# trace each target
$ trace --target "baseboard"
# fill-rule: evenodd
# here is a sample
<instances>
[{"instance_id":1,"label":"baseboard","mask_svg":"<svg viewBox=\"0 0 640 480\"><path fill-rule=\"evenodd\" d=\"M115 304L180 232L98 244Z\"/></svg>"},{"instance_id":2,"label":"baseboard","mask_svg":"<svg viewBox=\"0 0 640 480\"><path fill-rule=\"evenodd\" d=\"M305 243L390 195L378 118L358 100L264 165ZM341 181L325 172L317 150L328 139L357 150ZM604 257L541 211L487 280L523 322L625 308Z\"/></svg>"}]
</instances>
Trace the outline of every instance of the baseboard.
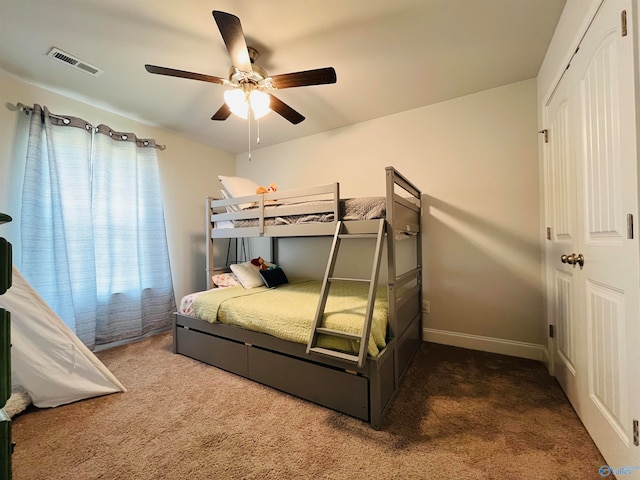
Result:
<instances>
[{"instance_id":1,"label":"baseboard","mask_svg":"<svg viewBox=\"0 0 640 480\"><path fill-rule=\"evenodd\" d=\"M426 328L423 328L423 337L424 341L464 348L530 359L541 361L548 365L549 364L547 346L536 344L481 336Z\"/></svg>"}]
</instances>

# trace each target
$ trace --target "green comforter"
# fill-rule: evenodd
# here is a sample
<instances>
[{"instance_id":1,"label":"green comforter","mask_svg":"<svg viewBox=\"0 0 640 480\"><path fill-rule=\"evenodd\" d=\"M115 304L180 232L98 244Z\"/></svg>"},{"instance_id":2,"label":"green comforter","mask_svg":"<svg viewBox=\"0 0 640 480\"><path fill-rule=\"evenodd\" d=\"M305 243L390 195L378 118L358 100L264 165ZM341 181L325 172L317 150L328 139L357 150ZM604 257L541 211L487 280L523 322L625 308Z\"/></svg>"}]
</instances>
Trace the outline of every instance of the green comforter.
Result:
<instances>
[{"instance_id":1,"label":"green comforter","mask_svg":"<svg viewBox=\"0 0 640 480\"><path fill-rule=\"evenodd\" d=\"M268 334L289 341L306 344L309 338L319 298L321 283L316 281L305 281L280 286L274 289L263 287L248 289L237 287L214 289L197 297L193 303L195 317L211 322L218 322ZM336 282L331 285L322 326L329 328L358 334L362 332L368 292L368 285ZM368 353L375 357L385 345L388 308L386 287L380 286L377 291L374 315L368 347ZM318 346L354 353L358 352L358 342L336 337L320 336L318 340Z\"/></svg>"}]
</instances>

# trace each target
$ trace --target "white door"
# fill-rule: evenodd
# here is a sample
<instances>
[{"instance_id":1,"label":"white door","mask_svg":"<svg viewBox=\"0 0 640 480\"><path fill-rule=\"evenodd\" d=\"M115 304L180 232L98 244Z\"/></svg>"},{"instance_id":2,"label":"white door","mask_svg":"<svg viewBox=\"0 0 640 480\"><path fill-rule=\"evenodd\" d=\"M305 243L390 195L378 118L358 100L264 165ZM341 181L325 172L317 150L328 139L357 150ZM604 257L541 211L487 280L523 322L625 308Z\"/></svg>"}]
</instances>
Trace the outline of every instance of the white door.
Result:
<instances>
[{"instance_id":1,"label":"white door","mask_svg":"<svg viewBox=\"0 0 640 480\"><path fill-rule=\"evenodd\" d=\"M637 351L640 347L640 263L637 226L630 233L631 219L638 221L636 98L634 74L634 3L630 0L606 0L588 30L546 109L550 128L545 160L549 193L548 212L553 222L551 239L548 243L547 257L550 316L557 330L553 351L555 373L581 419L608 463L613 469L640 466L640 450L634 430L634 421L640 418L640 364ZM567 166L567 179L553 173L560 163ZM633 472L633 478L640 478L639 468ZM562 127L567 136L558 131Z\"/></svg>"},{"instance_id":2,"label":"white door","mask_svg":"<svg viewBox=\"0 0 640 480\"><path fill-rule=\"evenodd\" d=\"M557 86L546 108L546 122L547 128L545 148L545 167L546 217L548 226L546 260L548 303L548 317L555 330L552 348L553 355L552 362L554 374L572 403L578 402L577 363L577 332L581 325L575 323L578 319L577 314L576 274L580 273L573 265L561 261L562 256L578 251L577 233L576 178L575 154L571 135L573 118L571 109L573 105L569 98L568 78L565 74Z\"/></svg>"}]
</instances>

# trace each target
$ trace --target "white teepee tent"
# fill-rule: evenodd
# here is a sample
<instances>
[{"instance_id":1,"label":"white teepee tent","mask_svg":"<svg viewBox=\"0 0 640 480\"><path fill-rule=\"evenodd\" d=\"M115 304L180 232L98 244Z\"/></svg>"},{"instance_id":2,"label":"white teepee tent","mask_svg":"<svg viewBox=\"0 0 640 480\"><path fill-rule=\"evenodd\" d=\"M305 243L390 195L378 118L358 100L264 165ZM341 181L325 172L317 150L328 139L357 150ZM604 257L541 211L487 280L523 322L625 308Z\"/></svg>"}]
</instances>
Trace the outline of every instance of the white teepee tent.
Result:
<instances>
[{"instance_id":1,"label":"white teepee tent","mask_svg":"<svg viewBox=\"0 0 640 480\"><path fill-rule=\"evenodd\" d=\"M38 407L53 407L92 397L118 392L126 392L125 388L94 354L86 347L45 302L14 266L12 272L12 286L4 295L0 296L0 306L11 313L11 347L12 370L21 386L28 392L34 405Z\"/></svg>"}]
</instances>

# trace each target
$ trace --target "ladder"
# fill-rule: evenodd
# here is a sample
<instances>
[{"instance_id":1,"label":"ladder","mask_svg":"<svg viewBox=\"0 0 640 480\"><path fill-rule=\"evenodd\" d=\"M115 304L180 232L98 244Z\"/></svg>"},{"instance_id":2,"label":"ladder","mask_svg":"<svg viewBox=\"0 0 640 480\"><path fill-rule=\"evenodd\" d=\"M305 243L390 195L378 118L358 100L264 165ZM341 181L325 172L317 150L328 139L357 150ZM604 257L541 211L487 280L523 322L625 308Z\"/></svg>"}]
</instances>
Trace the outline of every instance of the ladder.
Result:
<instances>
[{"instance_id":1,"label":"ladder","mask_svg":"<svg viewBox=\"0 0 640 480\"><path fill-rule=\"evenodd\" d=\"M375 301L385 229L385 219L374 220L375 228L350 228L351 225L370 225L370 221L356 222L348 222L338 221L334 235L326 271L321 288L319 301L306 351L307 355L312 352L329 356L355 363L359 367L363 366L366 358ZM327 300L332 282L369 283L367 304L363 320L363 327L361 335L323 327L322 323ZM361 239L367 238L376 240L372 269L370 279L333 277L341 241L347 239ZM346 353L317 346L317 342L319 334L359 341L359 351L358 355Z\"/></svg>"}]
</instances>

